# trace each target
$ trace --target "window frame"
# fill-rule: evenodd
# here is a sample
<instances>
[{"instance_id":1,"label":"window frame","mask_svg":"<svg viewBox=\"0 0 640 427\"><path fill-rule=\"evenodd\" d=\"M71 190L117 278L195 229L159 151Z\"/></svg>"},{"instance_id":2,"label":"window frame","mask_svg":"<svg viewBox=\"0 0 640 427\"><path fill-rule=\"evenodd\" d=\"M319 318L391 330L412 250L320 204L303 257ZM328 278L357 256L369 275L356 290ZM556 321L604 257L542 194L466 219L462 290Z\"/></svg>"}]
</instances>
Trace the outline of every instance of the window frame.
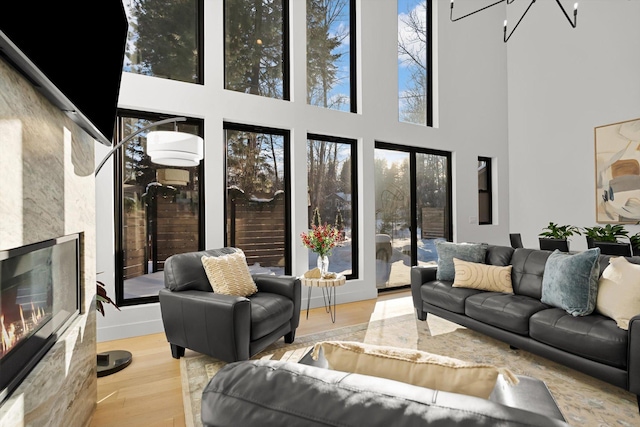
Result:
<instances>
[{"instance_id":1,"label":"window frame","mask_svg":"<svg viewBox=\"0 0 640 427\"><path fill-rule=\"evenodd\" d=\"M416 174L417 160L417 154L442 156L447 158L447 195L446 199L448 220L445 232L447 241L451 241L453 237L453 196L452 153L447 151L383 142L376 139L375 144L375 149L380 149L404 152L410 155L409 161L410 171L410 188L411 206L413 206L411 221L411 230L418 230L417 214L415 216L415 203L417 199L417 178ZM411 246L411 258L412 266L418 266L418 248L414 233L412 233Z\"/></svg>"},{"instance_id":2,"label":"window frame","mask_svg":"<svg viewBox=\"0 0 640 427\"><path fill-rule=\"evenodd\" d=\"M282 0L282 78L283 92L282 101L290 101L291 87L290 74L291 76L290 45L290 19L289 0ZM227 25L227 10L226 6L227 0L223 0L222 4L223 12L223 43L222 56L223 78L223 89L239 93L244 93L226 88L227 76L226 51L227 49L226 43ZM255 95L258 96L266 97L262 95ZM280 99L278 98L270 98L273 99Z\"/></svg>"},{"instance_id":3,"label":"window frame","mask_svg":"<svg viewBox=\"0 0 640 427\"><path fill-rule=\"evenodd\" d=\"M482 156L478 156L478 163L483 162L484 160L486 167L486 190L481 189L479 184L478 187L478 225L493 225L493 185L492 158ZM481 210L480 201L480 194L488 194L488 212L489 221L481 221L480 208Z\"/></svg>"},{"instance_id":4,"label":"window frame","mask_svg":"<svg viewBox=\"0 0 640 427\"><path fill-rule=\"evenodd\" d=\"M349 91L350 100L349 113L358 113L357 68L357 22L356 15L357 9L356 4L356 0L348 0L349 10L349 82L350 84ZM335 110L333 109L311 104L305 101L309 105L320 108ZM305 68L305 73L308 67L308 59ZM305 94L305 98L307 97L309 88L307 86L307 93ZM308 29L305 24L305 29L308 35Z\"/></svg>"},{"instance_id":5,"label":"window frame","mask_svg":"<svg viewBox=\"0 0 640 427\"><path fill-rule=\"evenodd\" d=\"M204 23L204 0L195 0L196 12L196 36L195 38L198 61L196 68L198 75L196 81L186 81L173 79L154 75L148 76L149 77L163 78L164 80L177 81L192 84L204 85L205 81L205 72L204 61L205 43L204 32L205 28ZM147 74L131 73L134 74L145 75ZM132 72L123 70L121 72Z\"/></svg>"},{"instance_id":6,"label":"window frame","mask_svg":"<svg viewBox=\"0 0 640 427\"><path fill-rule=\"evenodd\" d=\"M426 31L425 35L426 39L426 108L426 118L425 127L433 127L433 119L434 115L433 108L433 88L434 84L433 79L433 51L433 0L425 0L426 4ZM398 120L400 123L404 123L420 125L420 124L408 122L404 122L400 120L400 114L398 114Z\"/></svg>"},{"instance_id":7,"label":"window frame","mask_svg":"<svg viewBox=\"0 0 640 427\"><path fill-rule=\"evenodd\" d=\"M113 164L114 182L114 226L115 238L114 242L115 254L114 273L117 306L126 306L146 304L159 302L158 295L124 299L124 246L123 242L124 238L124 205L123 200L124 192L122 183L124 174L123 168L124 150L120 149L116 153ZM205 240L205 197L204 178L205 169L203 159L198 166L198 201L199 205L198 216L198 250L204 250ZM122 109L118 109L116 119L116 129L114 134L117 139L122 140L122 133L121 118L129 118L151 120L155 121L178 116ZM204 120L189 117L185 123L197 124L200 130L199 136L204 137Z\"/></svg>"},{"instance_id":8,"label":"window frame","mask_svg":"<svg viewBox=\"0 0 640 427\"><path fill-rule=\"evenodd\" d=\"M244 124L236 122L224 121L222 129L223 135L223 177L222 181L223 189L223 208L224 212L223 221L224 227L223 238L226 246L229 238L227 230L227 221L229 220L227 212L228 195L227 186L227 162L228 144L226 133L228 130L279 135L283 137L284 156L284 171L285 177L284 181L285 203L285 243L284 254L285 260L284 275L291 275L293 270L292 263L292 235L291 192L292 188L291 183L291 173L290 130L286 129L281 129L256 125Z\"/></svg>"},{"instance_id":9,"label":"window frame","mask_svg":"<svg viewBox=\"0 0 640 427\"><path fill-rule=\"evenodd\" d=\"M345 276L347 280L359 279L359 226L358 217L359 213L357 200L358 202L357 157L357 139L331 136L323 134L307 133L307 141L314 140L345 144L349 144L350 148L351 164L350 176L351 182L351 209L352 213L351 218L352 224L351 229L352 251L352 273ZM309 224L312 218L308 218Z\"/></svg>"}]
</instances>

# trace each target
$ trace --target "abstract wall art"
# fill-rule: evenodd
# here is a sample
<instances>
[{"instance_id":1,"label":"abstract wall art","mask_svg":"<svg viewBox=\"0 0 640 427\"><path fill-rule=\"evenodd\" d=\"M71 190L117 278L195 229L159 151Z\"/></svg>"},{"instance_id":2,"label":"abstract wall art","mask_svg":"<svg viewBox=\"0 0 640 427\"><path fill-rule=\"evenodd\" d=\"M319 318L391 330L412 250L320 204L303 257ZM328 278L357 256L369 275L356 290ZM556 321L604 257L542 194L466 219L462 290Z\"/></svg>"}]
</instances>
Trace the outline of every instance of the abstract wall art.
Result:
<instances>
[{"instance_id":1,"label":"abstract wall art","mask_svg":"<svg viewBox=\"0 0 640 427\"><path fill-rule=\"evenodd\" d=\"M627 121L595 127L595 152L596 222L601 223L640 223L640 118Z\"/></svg>"}]
</instances>

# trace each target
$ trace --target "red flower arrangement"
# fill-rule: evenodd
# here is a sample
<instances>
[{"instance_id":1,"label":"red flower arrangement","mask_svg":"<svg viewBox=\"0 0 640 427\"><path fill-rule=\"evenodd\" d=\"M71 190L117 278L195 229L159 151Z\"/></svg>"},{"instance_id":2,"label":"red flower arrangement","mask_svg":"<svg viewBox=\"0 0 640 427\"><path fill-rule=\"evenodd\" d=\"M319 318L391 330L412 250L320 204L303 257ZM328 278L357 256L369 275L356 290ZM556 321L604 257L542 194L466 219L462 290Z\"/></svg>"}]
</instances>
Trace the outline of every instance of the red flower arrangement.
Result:
<instances>
[{"instance_id":1,"label":"red flower arrangement","mask_svg":"<svg viewBox=\"0 0 640 427\"><path fill-rule=\"evenodd\" d=\"M304 246L310 249L321 257L330 255L332 249L338 245L343 239L342 233L336 228L328 224L316 226L314 224L309 232L300 234Z\"/></svg>"}]
</instances>

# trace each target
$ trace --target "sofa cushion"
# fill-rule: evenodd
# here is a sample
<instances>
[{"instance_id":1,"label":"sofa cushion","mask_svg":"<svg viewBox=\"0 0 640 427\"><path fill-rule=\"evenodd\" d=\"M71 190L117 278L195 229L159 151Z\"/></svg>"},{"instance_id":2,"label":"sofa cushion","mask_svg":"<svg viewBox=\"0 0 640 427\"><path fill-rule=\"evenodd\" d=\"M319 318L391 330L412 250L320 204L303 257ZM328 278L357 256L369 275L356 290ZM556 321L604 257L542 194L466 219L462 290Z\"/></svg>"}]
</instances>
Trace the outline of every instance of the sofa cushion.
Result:
<instances>
[{"instance_id":1,"label":"sofa cushion","mask_svg":"<svg viewBox=\"0 0 640 427\"><path fill-rule=\"evenodd\" d=\"M214 292L226 295L246 297L252 295L258 291L257 287L249 271L245 256L241 250L234 253L220 256L202 256L201 261L207 277L211 285Z\"/></svg>"},{"instance_id":2,"label":"sofa cushion","mask_svg":"<svg viewBox=\"0 0 640 427\"><path fill-rule=\"evenodd\" d=\"M423 284L420 288L421 300L427 303L459 314L464 314L465 310L465 301L467 297L482 292L481 290L465 288L453 288L451 282L445 282L436 280Z\"/></svg>"},{"instance_id":3,"label":"sofa cushion","mask_svg":"<svg viewBox=\"0 0 640 427\"><path fill-rule=\"evenodd\" d=\"M508 380L517 383L515 376L509 371L503 368L499 369L492 365L464 361L418 350L345 341L328 341L315 344L312 357L317 360L321 349L330 369L367 375L399 381L410 384L433 389L475 396L488 399L495 386L498 375L502 374Z\"/></svg>"},{"instance_id":4,"label":"sofa cushion","mask_svg":"<svg viewBox=\"0 0 640 427\"><path fill-rule=\"evenodd\" d=\"M485 263L489 265L504 266L511 265L511 259L514 252L514 248L506 246L488 245L485 257Z\"/></svg>"},{"instance_id":5,"label":"sofa cushion","mask_svg":"<svg viewBox=\"0 0 640 427\"><path fill-rule=\"evenodd\" d=\"M477 289L495 292L513 293L511 278L511 274L512 266L498 266L475 263L464 261L454 258L455 276L452 286L459 287Z\"/></svg>"},{"instance_id":6,"label":"sofa cushion","mask_svg":"<svg viewBox=\"0 0 640 427\"><path fill-rule=\"evenodd\" d=\"M438 267L436 277L438 280L449 281L454 281L455 271L453 261L454 257L465 261L476 262L484 262L487 248L487 244L462 243L458 244L439 240L435 243L438 254L438 259L437 263Z\"/></svg>"},{"instance_id":7,"label":"sofa cushion","mask_svg":"<svg viewBox=\"0 0 640 427\"><path fill-rule=\"evenodd\" d=\"M250 340L254 341L263 337L274 331L290 320L293 316L294 302L290 299L284 296L272 293L264 292L259 292L249 297L251 308L251 323Z\"/></svg>"},{"instance_id":8,"label":"sofa cushion","mask_svg":"<svg viewBox=\"0 0 640 427\"><path fill-rule=\"evenodd\" d=\"M555 250L547 260L543 280L541 301L549 305L566 310L570 314L577 316L583 316L591 314L595 308L596 302L599 271L599 262L600 248L593 248L576 254L568 254Z\"/></svg>"},{"instance_id":9,"label":"sofa cushion","mask_svg":"<svg viewBox=\"0 0 640 427\"><path fill-rule=\"evenodd\" d=\"M477 320L505 330L525 336L529 334L529 319L532 314L542 310L548 309L550 307L536 299L521 295L516 295L488 292L483 292L467 298L465 304L465 314L470 317Z\"/></svg>"},{"instance_id":10,"label":"sofa cushion","mask_svg":"<svg viewBox=\"0 0 640 427\"><path fill-rule=\"evenodd\" d=\"M640 265L630 264L625 257L615 257L610 259L609 264L604 270L598 284L598 292L596 304L596 311L615 320L619 328L628 330L630 319L636 315L640 314Z\"/></svg>"},{"instance_id":11,"label":"sofa cushion","mask_svg":"<svg viewBox=\"0 0 640 427\"><path fill-rule=\"evenodd\" d=\"M551 252L522 248L518 248L514 250L512 258L512 278L514 293L528 296L537 299L541 299L542 289L542 281L546 262Z\"/></svg>"},{"instance_id":12,"label":"sofa cushion","mask_svg":"<svg viewBox=\"0 0 640 427\"><path fill-rule=\"evenodd\" d=\"M540 311L531 316L529 329L531 338L554 347L591 360L619 368L626 369L627 365L627 356L628 336L627 332L617 327L615 321L607 317L595 313L588 316L576 317L559 308L552 308Z\"/></svg>"}]
</instances>

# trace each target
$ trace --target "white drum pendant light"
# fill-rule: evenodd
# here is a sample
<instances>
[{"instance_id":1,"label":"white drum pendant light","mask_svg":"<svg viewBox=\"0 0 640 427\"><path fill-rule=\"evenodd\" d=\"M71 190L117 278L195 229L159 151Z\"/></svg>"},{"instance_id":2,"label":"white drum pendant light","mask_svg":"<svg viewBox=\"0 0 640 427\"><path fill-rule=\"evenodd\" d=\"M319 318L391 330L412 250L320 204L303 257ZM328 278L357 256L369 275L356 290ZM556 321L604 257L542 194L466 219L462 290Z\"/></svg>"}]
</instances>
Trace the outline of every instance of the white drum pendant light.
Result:
<instances>
[{"instance_id":1,"label":"white drum pendant light","mask_svg":"<svg viewBox=\"0 0 640 427\"><path fill-rule=\"evenodd\" d=\"M152 131L147 134L147 153L154 163L168 166L187 167L197 166L203 158L203 139L196 135L175 131Z\"/></svg>"}]
</instances>

